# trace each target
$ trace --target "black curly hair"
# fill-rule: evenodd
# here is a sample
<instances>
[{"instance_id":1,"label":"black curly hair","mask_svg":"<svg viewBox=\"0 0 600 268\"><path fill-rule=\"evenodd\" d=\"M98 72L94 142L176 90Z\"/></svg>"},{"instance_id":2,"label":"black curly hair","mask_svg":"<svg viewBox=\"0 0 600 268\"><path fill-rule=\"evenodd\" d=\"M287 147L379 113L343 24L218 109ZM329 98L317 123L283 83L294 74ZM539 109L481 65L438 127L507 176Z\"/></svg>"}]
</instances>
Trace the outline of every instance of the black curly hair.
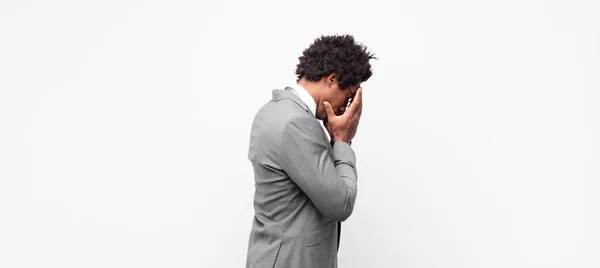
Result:
<instances>
[{"instance_id":1,"label":"black curly hair","mask_svg":"<svg viewBox=\"0 0 600 268\"><path fill-rule=\"evenodd\" d=\"M353 35L333 35L327 36L321 35L321 37L316 39L308 48L303 51L303 55L299 57L299 62L296 69L297 82L303 77L310 81L318 81L323 77L325 77L334 72L338 74L338 81L340 89L345 89L350 86L357 85L369 79L372 75L371 66L369 62L370 59L377 59L372 53L368 52L364 45L355 43Z\"/></svg>"}]
</instances>

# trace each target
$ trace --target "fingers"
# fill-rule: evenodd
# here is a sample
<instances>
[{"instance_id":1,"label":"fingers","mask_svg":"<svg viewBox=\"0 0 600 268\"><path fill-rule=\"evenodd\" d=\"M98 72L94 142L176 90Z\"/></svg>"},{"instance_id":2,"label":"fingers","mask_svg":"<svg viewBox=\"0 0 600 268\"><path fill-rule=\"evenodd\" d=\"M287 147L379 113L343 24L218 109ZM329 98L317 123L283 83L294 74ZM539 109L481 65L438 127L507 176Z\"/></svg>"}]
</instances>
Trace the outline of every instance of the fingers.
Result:
<instances>
[{"instance_id":1,"label":"fingers","mask_svg":"<svg viewBox=\"0 0 600 268\"><path fill-rule=\"evenodd\" d=\"M349 109L351 112L352 117L359 118L362 112L362 88L359 88L354 99L349 108Z\"/></svg>"},{"instance_id":2,"label":"fingers","mask_svg":"<svg viewBox=\"0 0 600 268\"><path fill-rule=\"evenodd\" d=\"M324 104L326 111L327 115L327 119L328 121L333 119L336 116L329 102L325 101Z\"/></svg>"},{"instance_id":3,"label":"fingers","mask_svg":"<svg viewBox=\"0 0 600 268\"><path fill-rule=\"evenodd\" d=\"M348 109L352 111L353 113L355 112L362 107L362 88L358 88L356 94L356 95L353 100Z\"/></svg>"}]
</instances>

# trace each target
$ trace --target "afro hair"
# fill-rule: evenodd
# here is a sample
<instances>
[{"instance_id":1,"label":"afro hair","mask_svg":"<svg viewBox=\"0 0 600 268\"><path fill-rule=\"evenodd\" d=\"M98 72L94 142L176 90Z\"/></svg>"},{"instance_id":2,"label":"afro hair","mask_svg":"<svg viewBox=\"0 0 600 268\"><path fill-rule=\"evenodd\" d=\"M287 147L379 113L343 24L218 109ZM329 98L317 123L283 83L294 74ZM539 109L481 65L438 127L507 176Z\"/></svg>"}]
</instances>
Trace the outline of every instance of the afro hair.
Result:
<instances>
[{"instance_id":1,"label":"afro hair","mask_svg":"<svg viewBox=\"0 0 600 268\"><path fill-rule=\"evenodd\" d=\"M335 72L338 76L339 88L344 89L356 85L368 80L372 75L371 66L369 62L370 59L377 59L372 53L368 52L364 45L356 43L352 35L334 35L326 36L322 35L321 37L316 39L310 46L303 51L303 55L299 57L299 62L296 69L297 82L304 77L310 81L317 81Z\"/></svg>"}]
</instances>

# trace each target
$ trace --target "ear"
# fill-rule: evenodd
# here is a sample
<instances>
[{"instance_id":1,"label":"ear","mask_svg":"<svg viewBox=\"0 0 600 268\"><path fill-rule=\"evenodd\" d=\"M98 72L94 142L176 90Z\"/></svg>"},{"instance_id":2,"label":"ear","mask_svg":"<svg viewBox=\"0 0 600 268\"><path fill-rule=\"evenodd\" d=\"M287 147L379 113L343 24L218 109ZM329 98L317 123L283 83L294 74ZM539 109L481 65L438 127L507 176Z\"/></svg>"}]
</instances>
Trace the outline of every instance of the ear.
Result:
<instances>
[{"instance_id":1,"label":"ear","mask_svg":"<svg viewBox=\"0 0 600 268\"><path fill-rule=\"evenodd\" d=\"M333 72L329 74L326 81L328 85L329 86L333 86L336 82L337 84L337 73Z\"/></svg>"}]
</instances>

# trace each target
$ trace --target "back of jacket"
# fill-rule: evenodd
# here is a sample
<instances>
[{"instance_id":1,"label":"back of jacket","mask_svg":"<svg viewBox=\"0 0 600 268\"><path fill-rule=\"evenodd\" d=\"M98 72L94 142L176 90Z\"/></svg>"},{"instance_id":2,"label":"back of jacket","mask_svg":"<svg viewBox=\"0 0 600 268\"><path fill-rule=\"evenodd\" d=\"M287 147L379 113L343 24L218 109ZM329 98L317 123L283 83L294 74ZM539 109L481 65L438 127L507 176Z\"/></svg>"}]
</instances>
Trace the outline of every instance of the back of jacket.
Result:
<instances>
[{"instance_id":1,"label":"back of jacket","mask_svg":"<svg viewBox=\"0 0 600 268\"><path fill-rule=\"evenodd\" d=\"M250 234L246 267L337 267L338 222L344 221L352 212L356 194L357 178L354 153L348 143L338 142L331 146L319 121L296 95L288 90L273 90L273 99L262 107L256 115L252 126L248 156L253 165L255 184L254 209L255 213Z\"/></svg>"}]
</instances>

